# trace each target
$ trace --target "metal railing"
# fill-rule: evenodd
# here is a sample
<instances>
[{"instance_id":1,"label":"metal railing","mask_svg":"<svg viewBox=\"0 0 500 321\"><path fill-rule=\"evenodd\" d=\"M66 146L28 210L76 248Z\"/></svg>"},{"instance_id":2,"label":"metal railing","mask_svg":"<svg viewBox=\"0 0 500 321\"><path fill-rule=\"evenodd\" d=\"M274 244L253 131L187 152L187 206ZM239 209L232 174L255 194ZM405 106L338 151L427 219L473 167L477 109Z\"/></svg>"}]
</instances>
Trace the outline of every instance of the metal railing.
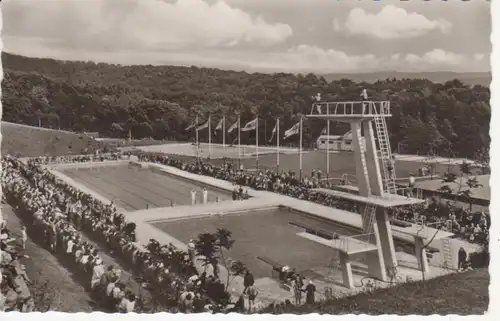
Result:
<instances>
[{"instance_id":1,"label":"metal railing","mask_svg":"<svg viewBox=\"0 0 500 321\"><path fill-rule=\"evenodd\" d=\"M432 228L432 229L448 231L448 228L450 228L446 222L438 222L426 223L422 220L420 220L413 224L415 224L419 226L419 228L417 232L417 236L428 236L429 229Z\"/></svg>"},{"instance_id":2,"label":"metal railing","mask_svg":"<svg viewBox=\"0 0 500 321\"><path fill-rule=\"evenodd\" d=\"M401 187L396 189L396 193L397 195L406 196L410 198L423 199L424 199L423 192L423 190L419 188L411 187Z\"/></svg>"},{"instance_id":3,"label":"metal railing","mask_svg":"<svg viewBox=\"0 0 500 321\"><path fill-rule=\"evenodd\" d=\"M372 116L391 116L390 101L348 101L344 102L316 102L312 104L311 113L307 116L357 116L361 115Z\"/></svg>"},{"instance_id":4,"label":"metal railing","mask_svg":"<svg viewBox=\"0 0 500 321\"><path fill-rule=\"evenodd\" d=\"M353 250L360 250L369 249L376 245L375 238L375 233L367 233L363 234L348 236L340 236L336 239L332 240L338 245L336 247L342 251L348 253Z\"/></svg>"}]
</instances>

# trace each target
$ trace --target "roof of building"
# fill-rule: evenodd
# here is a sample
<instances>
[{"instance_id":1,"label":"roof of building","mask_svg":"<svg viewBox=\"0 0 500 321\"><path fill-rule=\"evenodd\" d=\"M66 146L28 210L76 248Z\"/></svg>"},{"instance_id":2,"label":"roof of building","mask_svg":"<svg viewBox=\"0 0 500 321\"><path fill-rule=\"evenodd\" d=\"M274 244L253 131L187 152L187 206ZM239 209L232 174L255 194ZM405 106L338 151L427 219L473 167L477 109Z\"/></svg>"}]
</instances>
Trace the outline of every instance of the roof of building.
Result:
<instances>
[{"instance_id":1,"label":"roof of building","mask_svg":"<svg viewBox=\"0 0 500 321\"><path fill-rule=\"evenodd\" d=\"M349 131L342 135L321 135L317 138L320 139L326 139L331 138L329 139L344 140L352 140L352 131L349 130Z\"/></svg>"},{"instance_id":2,"label":"roof of building","mask_svg":"<svg viewBox=\"0 0 500 321\"><path fill-rule=\"evenodd\" d=\"M342 136L338 135L321 135L317 138L320 139L333 139L338 140L342 138Z\"/></svg>"},{"instance_id":3,"label":"roof of building","mask_svg":"<svg viewBox=\"0 0 500 321\"><path fill-rule=\"evenodd\" d=\"M416 182L415 186L423 190L436 191L442 186L445 185L449 186L455 195L459 190L461 184L466 186L461 189L470 189L465 185L467 179L463 178L457 178L458 185L457 183L445 183L440 179L431 180ZM471 197L473 198L485 200L490 200L491 192L489 183L490 175L479 175L476 176L478 183L482 185L482 186L475 188L471 188Z\"/></svg>"}]
</instances>

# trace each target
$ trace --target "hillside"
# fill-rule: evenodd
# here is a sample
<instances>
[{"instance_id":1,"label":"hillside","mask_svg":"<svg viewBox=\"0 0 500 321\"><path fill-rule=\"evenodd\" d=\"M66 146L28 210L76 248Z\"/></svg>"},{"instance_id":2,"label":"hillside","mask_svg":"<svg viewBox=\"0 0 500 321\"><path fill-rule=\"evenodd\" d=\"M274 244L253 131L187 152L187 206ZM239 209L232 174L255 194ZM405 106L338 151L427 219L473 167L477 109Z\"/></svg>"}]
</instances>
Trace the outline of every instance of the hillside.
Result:
<instances>
[{"instance_id":1,"label":"hillside","mask_svg":"<svg viewBox=\"0 0 500 321\"><path fill-rule=\"evenodd\" d=\"M193 138L193 132L185 132L185 128L195 119L196 113L202 121L211 113L214 127L224 113L229 123L236 121L236 114L240 112L243 123L259 115L259 136L262 143L268 141L277 116L281 119L280 134L295 124L299 115L309 113L313 95L320 92L325 100L334 101L358 100L362 88L367 88L372 100L390 100L393 116L388 123L392 147L403 146L404 153L427 154L433 152L440 155L472 158L489 147L490 93L488 88L480 85L469 86L456 79L440 84L424 79L399 79L390 78L371 83L357 83L347 78L329 82L323 77L308 75L248 73L205 68L165 66L123 66L89 62L72 62L22 57L4 53L2 57L5 70L3 89L3 116L6 121L34 125L40 120L43 127L58 127L75 131L96 131L105 137L126 138L130 129L134 138L152 138L185 141ZM303 124L305 145L315 140L325 126L324 121L309 120ZM332 122L331 134L342 134L349 128ZM254 144L255 137L252 133L243 133L242 144ZM200 140L207 141L207 133L200 133ZM227 140L234 140L234 135L227 135ZM213 141L221 140L220 136L214 136ZM294 138L289 143L298 143Z\"/></svg>"},{"instance_id":2,"label":"hillside","mask_svg":"<svg viewBox=\"0 0 500 321\"><path fill-rule=\"evenodd\" d=\"M427 79L436 83L444 83L452 80L457 79L465 84L473 86L478 85L489 87L492 79L492 76L490 72L468 72L464 73L448 72L422 72L418 73L412 72L399 72L395 71L393 72L378 72L359 74L354 74L350 73L344 74L328 74L322 75L328 82L344 79L350 79L356 82L366 82L371 83L389 78L404 79Z\"/></svg>"},{"instance_id":3,"label":"hillside","mask_svg":"<svg viewBox=\"0 0 500 321\"><path fill-rule=\"evenodd\" d=\"M489 294L488 290L490 278L487 268L435 278L424 282L418 282L408 283L389 288L375 290L371 293L365 293L336 300L329 300L310 305L294 307L286 313L303 314L311 313L328 314L362 314L379 315L384 314L413 315L429 315L433 314L444 315L452 314L457 315L478 315L483 314L488 310L489 300ZM268 309L262 312L269 312Z\"/></svg>"},{"instance_id":4,"label":"hillside","mask_svg":"<svg viewBox=\"0 0 500 321\"><path fill-rule=\"evenodd\" d=\"M46 155L55 156L77 154L81 154L86 148L89 152L103 145L86 136L68 132L28 126L10 123L2 121L1 126L2 139L1 150L2 154L8 154L17 156L28 157Z\"/></svg>"}]
</instances>

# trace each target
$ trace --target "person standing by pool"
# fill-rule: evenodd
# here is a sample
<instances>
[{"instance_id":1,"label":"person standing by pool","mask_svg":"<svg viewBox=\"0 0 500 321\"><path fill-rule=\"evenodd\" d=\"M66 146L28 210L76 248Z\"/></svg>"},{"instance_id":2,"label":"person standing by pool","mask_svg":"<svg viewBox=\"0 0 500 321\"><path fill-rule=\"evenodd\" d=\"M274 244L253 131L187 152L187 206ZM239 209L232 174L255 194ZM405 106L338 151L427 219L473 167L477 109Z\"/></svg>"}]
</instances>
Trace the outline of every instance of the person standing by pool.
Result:
<instances>
[{"instance_id":1,"label":"person standing by pool","mask_svg":"<svg viewBox=\"0 0 500 321\"><path fill-rule=\"evenodd\" d=\"M195 262L195 246L194 241L195 240L191 239L188 244L188 255L189 253L190 260L192 263L193 265Z\"/></svg>"},{"instance_id":2,"label":"person standing by pool","mask_svg":"<svg viewBox=\"0 0 500 321\"><path fill-rule=\"evenodd\" d=\"M312 281L309 281L309 283L306 287L304 291L306 292L306 304L313 304L315 301L315 296L316 288Z\"/></svg>"},{"instance_id":3,"label":"person standing by pool","mask_svg":"<svg viewBox=\"0 0 500 321\"><path fill-rule=\"evenodd\" d=\"M208 203L208 192L206 188L203 188L203 203L206 204Z\"/></svg>"},{"instance_id":4,"label":"person standing by pool","mask_svg":"<svg viewBox=\"0 0 500 321\"><path fill-rule=\"evenodd\" d=\"M247 289L251 286L253 286L255 281L254 280L253 274L248 270L246 270L244 278L244 287L243 294L246 294Z\"/></svg>"},{"instance_id":5,"label":"person standing by pool","mask_svg":"<svg viewBox=\"0 0 500 321\"><path fill-rule=\"evenodd\" d=\"M251 312L252 312L252 308L253 308L255 304L255 300L258 294L258 292L255 286L253 285L252 285L247 288L248 302L248 311Z\"/></svg>"},{"instance_id":6,"label":"person standing by pool","mask_svg":"<svg viewBox=\"0 0 500 321\"><path fill-rule=\"evenodd\" d=\"M462 246L459 250L458 255L458 271L465 270L466 266L467 257L467 253L465 249Z\"/></svg>"},{"instance_id":7,"label":"person standing by pool","mask_svg":"<svg viewBox=\"0 0 500 321\"><path fill-rule=\"evenodd\" d=\"M196 203L196 192L195 190L191 190L190 195L191 193L191 201L192 205L195 205Z\"/></svg>"},{"instance_id":8,"label":"person standing by pool","mask_svg":"<svg viewBox=\"0 0 500 321\"><path fill-rule=\"evenodd\" d=\"M299 305L303 302L301 301L302 295L302 283L298 276L296 276L293 281L292 284L294 294L295 302L296 305Z\"/></svg>"}]
</instances>

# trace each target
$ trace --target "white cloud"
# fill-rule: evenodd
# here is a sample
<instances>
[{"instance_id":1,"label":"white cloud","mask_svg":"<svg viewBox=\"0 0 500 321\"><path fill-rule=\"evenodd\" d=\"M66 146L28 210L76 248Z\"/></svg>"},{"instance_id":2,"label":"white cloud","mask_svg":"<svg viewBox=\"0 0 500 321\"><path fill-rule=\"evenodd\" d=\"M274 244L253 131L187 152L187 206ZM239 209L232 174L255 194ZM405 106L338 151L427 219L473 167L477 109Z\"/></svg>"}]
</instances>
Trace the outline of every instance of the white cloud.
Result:
<instances>
[{"instance_id":1,"label":"white cloud","mask_svg":"<svg viewBox=\"0 0 500 321\"><path fill-rule=\"evenodd\" d=\"M311 72L321 74L330 73L388 71L394 70L408 72L417 71L441 71L445 70L464 71L470 71L489 70L489 63L485 58L481 61L475 60L473 55L467 56L445 51L441 49L435 49L421 55L396 53L391 55L377 56L370 54L362 55L350 54L337 49L325 49L315 46L299 45L284 51L275 50L264 52L252 50L233 49L229 50L210 49L190 50L175 50L164 52L117 51L111 52L66 50L40 45L38 38L18 40L20 39L4 36L3 41L12 48L17 48L16 53L28 56L48 57L58 59L81 60L87 60L121 64L175 65L207 67L250 71L279 72L299 72L306 73Z\"/></svg>"},{"instance_id":2,"label":"white cloud","mask_svg":"<svg viewBox=\"0 0 500 321\"><path fill-rule=\"evenodd\" d=\"M448 32L452 26L447 20L430 20L418 13L409 13L404 9L391 5L387 5L380 12L373 14L367 12L361 8L353 8L348 15L344 25L341 25L339 21L334 18L333 25L333 30L338 31L345 30L353 34L359 34L368 35L383 39L395 39L411 37L417 37L433 31Z\"/></svg>"},{"instance_id":3,"label":"white cloud","mask_svg":"<svg viewBox=\"0 0 500 321\"><path fill-rule=\"evenodd\" d=\"M414 54L409 54L405 56L405 62L415 65L416 68L425 67L440 66L442 67L457 66L465 63L466 57L462 55L450 52L445 51L441 49L435 49L424 54L419 56ZM420 67L417 65L422 65Z\"/></svg>"},{"instance_id":4,"label":"white cloud","mask_svg":"<svg viewBox=\"0 0 500 321\"><path fill-rule=\"evenodd\" d=\"M217 47L233 47L239 45L269 46L281 43L293 35L290 25L277 23L268 23L260 17L253 17L241 10L232 7L223 1L210 4L202 0L177 0L168 2L161 0L87 0L73 1L51 0L38 1L26 0L13 0L3 3L5 25L4 34L11 36L46 39L48 43L57 44L61 47L108 51L125 50L150 50L155 51L176 49L194 46L198 48Z\"/></svg>"}]
</instances>

